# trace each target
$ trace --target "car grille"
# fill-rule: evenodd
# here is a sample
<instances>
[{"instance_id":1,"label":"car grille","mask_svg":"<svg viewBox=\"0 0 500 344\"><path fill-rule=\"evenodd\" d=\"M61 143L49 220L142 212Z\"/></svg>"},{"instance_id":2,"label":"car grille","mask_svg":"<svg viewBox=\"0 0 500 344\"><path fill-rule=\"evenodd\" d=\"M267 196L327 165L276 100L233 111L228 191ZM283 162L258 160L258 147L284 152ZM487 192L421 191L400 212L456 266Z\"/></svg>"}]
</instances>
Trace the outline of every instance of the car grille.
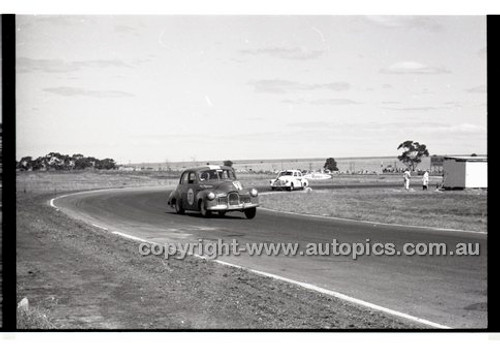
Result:
<instances>
[{"instance_id":1,"label":"car grille","mask_svg":"<svg viewBox=\"0 0 500 344\"><path fill-rule=\"evenodd\" d=\"M220 205L238 205L246 203L252 203L251 198L249 195L240 195L237 193L232 192L234 193L227 194L229 195L225 197L218 197L216 202Z\"/></svg>"},{"instance_id":2,"label":"car grille","mask_svg":"<svg viewBox=\"0 0 500 344\"><path fill-rule=\"evenodd\" d=\"M228 199L229 205L239 205L239 195L236 193L231 193L228 195Z\"/></svg>"}]
</instances>

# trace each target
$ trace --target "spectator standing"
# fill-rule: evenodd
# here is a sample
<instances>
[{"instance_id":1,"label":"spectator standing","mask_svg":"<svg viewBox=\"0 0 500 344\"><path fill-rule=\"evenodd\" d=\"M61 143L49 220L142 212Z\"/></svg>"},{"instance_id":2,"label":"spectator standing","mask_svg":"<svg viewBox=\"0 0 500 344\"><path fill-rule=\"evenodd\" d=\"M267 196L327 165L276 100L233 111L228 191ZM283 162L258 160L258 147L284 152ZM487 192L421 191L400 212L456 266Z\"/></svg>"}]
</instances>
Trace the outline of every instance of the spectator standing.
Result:
<instances>
[{"instance_id":1,"label":"spectator standing","mask_svg":"<svg viewBox=\"0 0 500 344\"><path fill-rule=\"evenodd\" d=\"M411 174L409 170L410 169L406 169L403 175L404 179L404 188L407 190L411 189L410 188L410 184Z\"/></svg>"},{"instance_id":2,"label":"spectator standing","mask_svg":"<svg viewBox=\"0 0 500 344\"><path fill-rule=\"evenodd\" d=\"M423 175L422 180L422 188L423 190L427 190L428 188L429 178L429 174L428 170L426 170Z\"/></svg>"}]
</instances>

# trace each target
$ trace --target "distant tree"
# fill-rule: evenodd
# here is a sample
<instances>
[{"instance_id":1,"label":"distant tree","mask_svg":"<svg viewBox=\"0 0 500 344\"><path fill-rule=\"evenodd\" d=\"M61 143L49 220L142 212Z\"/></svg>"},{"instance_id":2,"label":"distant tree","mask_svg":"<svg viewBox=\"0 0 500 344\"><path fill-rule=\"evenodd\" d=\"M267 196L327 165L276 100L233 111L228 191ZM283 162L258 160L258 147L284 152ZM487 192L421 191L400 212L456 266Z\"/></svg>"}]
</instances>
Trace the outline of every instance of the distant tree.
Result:
<instances>
[{"instance_id":1,"label":"distant tree","mask_svg":"<svg viewBox=\"0 0 500 344\"><path fill-rule=\"evenodd\" d=\"M75 169L80 170L92 167L92 163L89 158L81 158L75 161Z\"/></svg>"},{"instance_id":2,"label":"distant tree","mask_svg":"<svg viewBox=\"0 0 500 344\"><path fill-rule=\"evenodd\" d=\"M402 154L398 156L398 159L404 164L411 170L414 171L417 165L422 162L422 157L428 157L429 153L425 144L421 144L413 141L407 140L398 146L397 150L403 149Z\"/></svg>"},{"instance_id":3,"label":"distant tree","mask_svg":"<svg viewBox=\"0 0 500 344\"><path fill-rule=\"evenodd\" d=\"M74 169L75 163L75 159L65 154L63 164L63 168L61 169L68 170Z\"/></svg>"},{"instance_id":4,"label":"distant tree","mask_svg":"<svg viewBox=\"0 0 500 344\"><path fill-rule=\"evenodd\" d=\"M32 168L32 157L30 156L26 157L21 158L21 159L17 165L18 168L22 170L27 170L31 168Z\"/></svg>"},{"instance_id":5,"label":"distant tree","mask_svg":"<svg viewBox=\"0 0 500 344\"><path fill-rule=\"evenodd\" d=\"M57 170L70 170L75 169L80 170L89 168L104 169L108 170L118 168L116 163L113 159L107 158L102 160L92 157L86 157L81 154L66 155L55 152L50 153L34 160L30 156L24 157L18 162L16 162L16 167L22 170L38 170L42 169Z\"/></svg>"},{"instance_id":6,"label":"distant tree","mask_svg":"<svg viewBox=\"0 0 500 344\"><path fill-rule=\"evenodd\" d=\"M225 160L224 162L223 160L223 165L225 166L232 167L233 163L231 160Z\"/></svg>"},{"instance_id":7,"label":"distant tree","mask_svg":"<svg viewBox=\"0 0 500 344\"><path fill-rule=\"evenodd\" d=\"M101 160L97 160L96 163L95 167L98 169L104 169L108 170L116 168L116 164L114 160L109 158L108 158Z\"/></svg>"},{"instance_id":8,"label":"distant tree","mask_svg":"<svg viewBox=\"0 0 500 344\"><path fill-rule=\"evenodd\" d=\"M477 157L477 154L476 153L472 153L471 156L472 157Z\"/></svg>"},{"instance_id":9,"label":"distant tree","mask_svg":"<svg viewBox=\"0 0 500 344\"><path fill-rule=\"evenodd\" d=\"M331 158L326 159L326 161L324 165L324 169L327 169L333 172L333 171L337 171L339 170L337 166L337 161L336 163L335 159L330 157Z\"/></svg>"},{"instance_id":10,"label":"distant tree","mask_svg":"<svg viewBox=\"0 0 500 344\"><path fill-rule=\"evenodd\" d=\"M89 164L90 162L90 167L91 167L95 168L99 160L94 157L87 157Z\"/></svg>"},{"instance_id":11,"label":"distant tree","mask_svg":"<svg viewBox=\"0 0 500 344\"><path fill-rule=\"evenodd\" d=\"M33 161L32 161L31 165L33 170L37 170L48 167L47 166L47 163L45 158L41 157L38 157L38 158Z\"/></svg>"}]
</instances>

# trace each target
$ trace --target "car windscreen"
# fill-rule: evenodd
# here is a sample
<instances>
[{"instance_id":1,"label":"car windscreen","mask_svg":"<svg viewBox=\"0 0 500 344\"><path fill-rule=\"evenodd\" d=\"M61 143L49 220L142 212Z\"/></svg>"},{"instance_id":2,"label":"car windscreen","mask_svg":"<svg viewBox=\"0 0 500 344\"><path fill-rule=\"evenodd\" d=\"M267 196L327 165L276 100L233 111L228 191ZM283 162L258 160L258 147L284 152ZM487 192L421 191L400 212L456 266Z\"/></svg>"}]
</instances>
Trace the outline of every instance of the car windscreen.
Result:
<instances>
[{"instance_id":1,"label":"car windscreen","mask_svg":"<svg viewBox=\"0 0 500 344\"><path fill-rule=\"evenodd\" d=\"M289 176L293 175L293 172L289 171L283 171L285 172L281 172L278 177L283 176Z\"/></svg>"},{"instance_id":2,"label":"car windscreen","mask_svg":"<svg viewBox=\"0 0 500 344\"><path fill-rule=\"evenodd\" d=\"M212 170L200 171L199 174L199 179L202 181L209 181L230 180L236 180L236 176L232 170L224 170L220 169L222 170Z\"/></svg>"}]
</instances>

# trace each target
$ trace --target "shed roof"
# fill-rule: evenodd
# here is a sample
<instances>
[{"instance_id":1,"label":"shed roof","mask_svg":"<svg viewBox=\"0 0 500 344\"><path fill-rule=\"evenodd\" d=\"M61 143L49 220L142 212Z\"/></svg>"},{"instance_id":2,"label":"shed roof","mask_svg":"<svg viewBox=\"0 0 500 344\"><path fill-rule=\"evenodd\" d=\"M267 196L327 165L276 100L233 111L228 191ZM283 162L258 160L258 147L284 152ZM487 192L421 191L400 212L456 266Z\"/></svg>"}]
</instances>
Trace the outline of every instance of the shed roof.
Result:
<instances>
[{"instance_id":1,"label":"shed roof","mask_svg":"<svg viewBox=\"0 0 500 344\"><path fill-rule=\"evenodd\" d=\"M474 156L458 155L456 156L444 156L444 159L447 160L451 160L469 162L487 162L487 156Z\"/></svg>"}]
</instances>

